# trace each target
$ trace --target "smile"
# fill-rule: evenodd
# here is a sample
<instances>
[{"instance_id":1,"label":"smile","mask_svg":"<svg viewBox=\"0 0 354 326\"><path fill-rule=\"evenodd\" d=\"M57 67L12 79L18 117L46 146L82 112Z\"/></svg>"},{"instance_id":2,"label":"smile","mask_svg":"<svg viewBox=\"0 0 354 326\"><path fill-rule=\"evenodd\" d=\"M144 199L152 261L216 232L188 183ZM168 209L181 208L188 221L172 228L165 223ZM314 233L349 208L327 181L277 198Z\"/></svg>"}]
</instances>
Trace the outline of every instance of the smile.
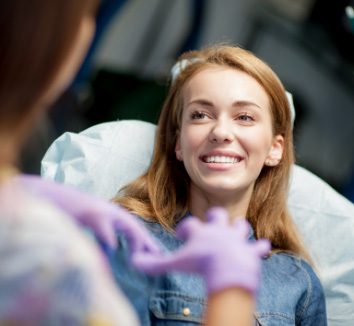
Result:
<instances>
[{"instance_id":1,"label":"smile","mask_svg":"<svg viewBox=\"0 0 354 326\"><path fill-rule=\"evenodd\" d=\"M242 160L238 157L224 156L204 156L203 158L202 156L202 161L204 161L206 163L212 163L229 164L234 164L239 162Z\"/></svg>"}]
</instances>

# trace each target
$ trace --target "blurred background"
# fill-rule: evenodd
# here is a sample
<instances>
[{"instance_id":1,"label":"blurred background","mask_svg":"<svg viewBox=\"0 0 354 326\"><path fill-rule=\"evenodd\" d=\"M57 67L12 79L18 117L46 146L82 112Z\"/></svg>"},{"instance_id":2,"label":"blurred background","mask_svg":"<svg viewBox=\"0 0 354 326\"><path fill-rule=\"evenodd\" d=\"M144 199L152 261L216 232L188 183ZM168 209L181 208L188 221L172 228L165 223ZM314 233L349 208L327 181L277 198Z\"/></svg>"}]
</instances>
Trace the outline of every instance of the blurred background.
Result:
<instances>
[{"instance_id":1,"label":"blurred background","mask_svg":"<svg viewBox=\"0 0 354 326\"><path fill-rule=\"evenodd\" d=\"M348 198L354 202L354 0L321 1L315 0L102 0L97 16L97 30L93 43L84 63L74 82L56 103L29 140L22 156L22 168L25 172L39 174L41 158L52 142L65 131L78 132L98 123L120 119L138 119L156 123L161 105L167 90L170 69L178 55L186 50L199 48L217 42L225 42L237 44L253 52L269 64L280 77L288 91L293 94L296 111L296 118L294 131L297 163L315 173Z\"/></svg>"}]
</instances>

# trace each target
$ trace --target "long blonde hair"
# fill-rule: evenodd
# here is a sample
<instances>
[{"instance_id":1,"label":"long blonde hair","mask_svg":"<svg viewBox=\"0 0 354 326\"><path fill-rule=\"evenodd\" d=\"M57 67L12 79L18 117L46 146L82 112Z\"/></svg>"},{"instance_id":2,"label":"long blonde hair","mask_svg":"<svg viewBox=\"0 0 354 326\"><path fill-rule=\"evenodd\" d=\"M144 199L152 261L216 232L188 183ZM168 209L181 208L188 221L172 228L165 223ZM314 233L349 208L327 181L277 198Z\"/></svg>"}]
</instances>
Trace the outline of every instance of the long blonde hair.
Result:
<instances>
[{"instance_id":1,"label":"long blonde hair","mask_svg":"<svg viewBox=\"0 0 354 326\"><path fill-rule=\"evenodd\" d=\"M145 218L156 221L169 230L189 211L189 198L190 178L181 162L175 158L175 146L180 130L183 107L182 100L183 86L198 72L208 67L218 65L243 71L252 77L264 88L270 99L270 107L274 135L282 135L284 139L284 147L282 160L277 166L271 167L264 166L256 182L247 213L247 218L253 227L257 238L267 238L272 242L273 250L278 251L288 251L299 255L311 261L303 246L288 211L286 204L290 169L294 161L291 116L289 105L282 83L268 65L251 53L241 48L227 45L217 45L197 51L191 51L182 55L179 59L189 63L181 70L172 84L163 106L158 124L152 162L147 172L125 187L114 200L136 214Z\"/></svg>"}]
</instances>

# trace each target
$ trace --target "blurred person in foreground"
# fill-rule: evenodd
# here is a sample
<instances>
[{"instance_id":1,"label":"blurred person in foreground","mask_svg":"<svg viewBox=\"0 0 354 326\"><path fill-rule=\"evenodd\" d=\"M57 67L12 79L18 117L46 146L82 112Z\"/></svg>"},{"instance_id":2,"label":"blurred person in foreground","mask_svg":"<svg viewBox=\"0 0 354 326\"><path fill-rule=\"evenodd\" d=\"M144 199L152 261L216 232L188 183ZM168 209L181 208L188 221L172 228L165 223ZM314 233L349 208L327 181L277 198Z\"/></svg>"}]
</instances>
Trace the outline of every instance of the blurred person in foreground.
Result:
<instances>
[{"instance_id":1,"label":"blurred person in foreground","mask_svg":"<svg viewBox=\"0 0 354 326\"><path fill-rule=\"evenodd\" d=\"M138 325L138 320L132 308L113 281L109 266L97 243L83 231L80 226L89 227L104 247L117 248L116 232L124 236L129 246L129 256L137 266L150 259L149 267L153 273L162 269L152 260L163 261L168 258L161 253L158 245L136 218L120 207L79 192L72 188L46 181L36 176L23 175L17 168L21 147L44 112L71 82L85 54L94 33L94 19L98 4L97 0L29 0L1 1L0 11L0 171L0 325ZM179 234L186 242L186 246L176 253L173 266L165 266L164 270L188 270L187 266L178 260L181 255L195 262L195 272L200 273L207 284L213 284L219 275L212 272L223 267L231 267L237 271L227 282L227 289L211 286L210 307L207 324L216 325L224 318L229 324L250 325L253 304L253 293L257 287L260 270L260 257L266 254L269 248L267 242L248 243L247 239L248 227L246 222L231 227L225 221L226 213L222 208L210 213L210 221L194 230L192 217L187 224L181 224ZM222 250L211 251L208 242L214 237L221 238L238 245L231 259L224 262ZM234 302L240 298L247 310L225 315L220 303ZM200 250L196 253L194 243L198 243Z\"/></svg>"}]
</instances>

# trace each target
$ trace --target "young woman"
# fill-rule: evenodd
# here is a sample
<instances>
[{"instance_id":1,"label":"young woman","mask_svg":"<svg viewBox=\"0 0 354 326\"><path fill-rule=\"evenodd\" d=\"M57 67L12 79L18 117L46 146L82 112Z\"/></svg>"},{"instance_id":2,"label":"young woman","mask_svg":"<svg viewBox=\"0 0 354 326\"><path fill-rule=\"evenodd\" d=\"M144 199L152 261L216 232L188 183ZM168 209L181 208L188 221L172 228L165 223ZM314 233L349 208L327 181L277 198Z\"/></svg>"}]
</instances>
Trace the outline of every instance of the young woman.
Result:
<instances>
[{"instance_id":1,"label":"young woman","mask_svg":"<svg viewBox=\"0 0 354 326\"><path fill-rule=\"evenodd\" d=\"M179 59L172 84L162 109L158 126L152 162L147 172L124 188L115 201L143 219L147 227L167 253L178 249L183 243L174 236L173 229L178 221L188 219L190 213L203 219L208 208L215 205L225 207L231 217L245 217L253 227L251 239L268 238L272 245L272 254L263 260L261 284L257 297L257 305L254 317L259 325L326 325L326 311L323 290L319 280L310 265L310 259L302 245L286 206L286 200L290 169L293 159L291 114L283 85L273 71L265 63L249 52L237 47L218 45L198 51L187 52ZM173 274L151 278L129 267L123 269L126 247L123 241L111 263L116 277L138 312L142 325L181 325L202 322L205 305L205 290L200 278L194 275ZM225 247L225 251L232 249Z\"/></svg>"}]
</instances>

